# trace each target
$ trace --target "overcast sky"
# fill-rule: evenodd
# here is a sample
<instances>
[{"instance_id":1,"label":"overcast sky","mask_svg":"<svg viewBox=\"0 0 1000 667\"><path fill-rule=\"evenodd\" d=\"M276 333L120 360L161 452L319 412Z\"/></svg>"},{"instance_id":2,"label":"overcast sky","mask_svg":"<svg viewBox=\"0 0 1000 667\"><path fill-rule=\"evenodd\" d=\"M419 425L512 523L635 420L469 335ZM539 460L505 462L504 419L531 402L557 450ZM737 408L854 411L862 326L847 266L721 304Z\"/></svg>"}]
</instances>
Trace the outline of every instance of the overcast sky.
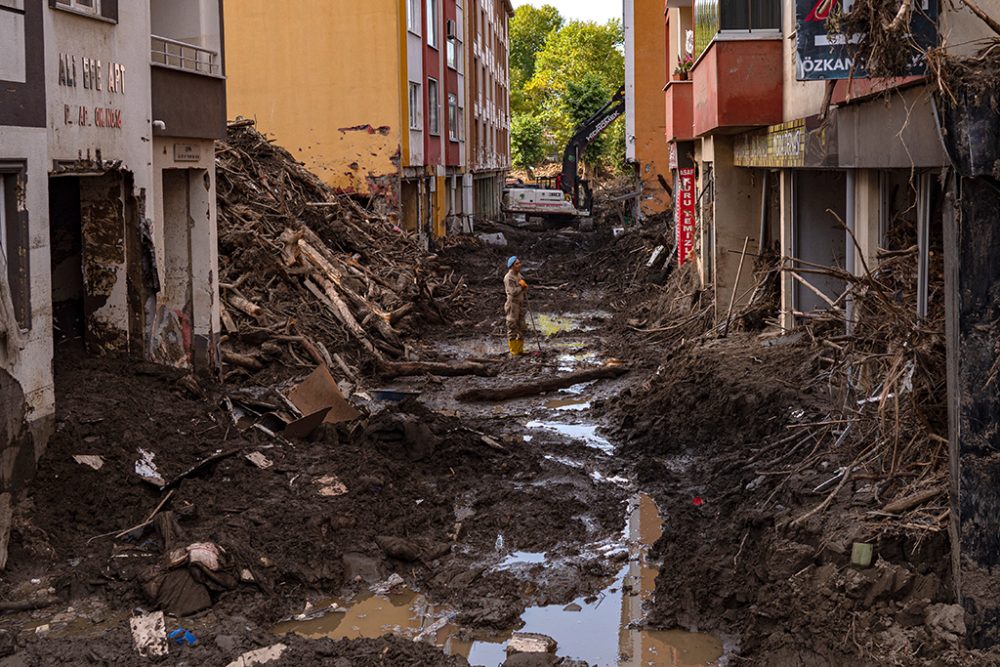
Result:
<instances>
[{"instance_id":1,"label":"overcast sky","mask_svg":"<svg viewBox=\"0 0 1000 667\"><path fill-rule=\"evenodd\" d=\"M621 0L514 0L515 7L527 4L538 6L545 4L550 4L556 7L563 17L572 20L590 20L603 23L612 18L622 19L623 5Z\"/></svg>"}]
</instances>

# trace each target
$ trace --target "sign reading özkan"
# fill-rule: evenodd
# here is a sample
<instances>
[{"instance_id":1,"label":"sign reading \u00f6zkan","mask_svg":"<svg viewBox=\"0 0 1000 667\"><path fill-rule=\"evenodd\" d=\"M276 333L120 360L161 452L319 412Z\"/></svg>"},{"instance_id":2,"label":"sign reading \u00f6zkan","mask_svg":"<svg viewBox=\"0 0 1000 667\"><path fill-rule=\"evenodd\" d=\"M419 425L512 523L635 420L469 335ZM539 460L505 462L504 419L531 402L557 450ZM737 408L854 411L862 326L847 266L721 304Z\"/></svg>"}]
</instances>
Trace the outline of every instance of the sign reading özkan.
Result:
<instances>
[{"instance_id":1,"label":"sign reading \u00f6zkan","mask_svg":"<svg viewBox=\"0 0 1000 667\"><path fill-rule=\"evenodd\" d=\"M829 32L827 22L831 15L840 12L841 2L845 13L850 11L854 0L796 0L796 37L797 51L796 80L826 80L854 78L868 78L867 72L855 63L850 52L850 45L859 41L860 35L847 35ZM910 76L923 75L926 71L925 51L937 44L937 32L938 0L915 0L911 16L909 41L912 45L912 56L905 72L900 72L898 76Z\"/></svg>"},{"instance_id":2,"label":"sign reading \u00f6zkan","mask_svg":"<svg viewBox=\"0 0 1000 667\"><path fill-rule=\"evenodd\" d=\"M695 168L680 168L678 172L678 182L675 217L675 227L677 236L678 262L679 266L694 258L695 232Z\"/></svg>"}]
</instances>

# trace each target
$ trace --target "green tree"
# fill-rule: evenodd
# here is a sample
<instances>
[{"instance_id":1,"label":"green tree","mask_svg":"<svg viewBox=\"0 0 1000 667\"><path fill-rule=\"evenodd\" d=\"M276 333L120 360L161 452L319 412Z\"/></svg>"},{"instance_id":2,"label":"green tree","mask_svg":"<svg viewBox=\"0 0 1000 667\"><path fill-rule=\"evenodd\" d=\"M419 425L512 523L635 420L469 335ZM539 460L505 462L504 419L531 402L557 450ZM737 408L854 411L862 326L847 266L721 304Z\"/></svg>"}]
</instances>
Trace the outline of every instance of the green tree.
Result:
<instances>
[{"instance_id":1,"label":"green tree","mask_svg":"<svg viewBox=\"0 0 1000 667\"><path fill-rule=\"evenodd\" d=\"M566 110L568 118L574 127L582 123L602 108L608 101L612 94L607 85L596 73L587 72L581 80L569 82L563 104ZM610 131L606 130L591 143L582 158L587 165L592 166L600 164L609 144L608 135Z\"/></svg>"},{"instance_id":2,"label":"green tree","mask_svg":"<svg viewBox=\"0 0 1000 667\"><path fill-rule=\"evenodd\" d=\"M523 91L525 83L534 76L536 57L551 33L559 31L563 24L563 19L556 8L550 5L544 5L539 8L526 4L517 8L509 24L509 53L511 88L511 106L513 111L523 112L529 110L524 107Z\"/></svg>"},{"instance_id":3,"label":"green tree","mask_svg":"<svg viewBox=\"0 0 1000 667\"><path fill-rule=\"evenodd\" d=\"M511 138L511 155L513 166L525 168L536 166L545 158L545 139L542 124L537 118L529 114L515 113L512 117L510 134Z\"/></svg>"},{"instance_id":4,"label":"green tree","mask_svg":"<svg viewBox=\"0 0 1000 667\"><path fill-rule=\"evenodd\" d=\"M603 106L624 83L623 29L619 21L614 20L602 25L591 22L570 22L557 31L550 33L536 58L534 76L524 85L523 106L532 111L543 124L547 141L547 153L561 156L562 150L577 125ZM584 158L591 166L599 165L616 168L624 162L624 142L617 141L620 121L608 130Z\"/></svg>"}]
</instances>

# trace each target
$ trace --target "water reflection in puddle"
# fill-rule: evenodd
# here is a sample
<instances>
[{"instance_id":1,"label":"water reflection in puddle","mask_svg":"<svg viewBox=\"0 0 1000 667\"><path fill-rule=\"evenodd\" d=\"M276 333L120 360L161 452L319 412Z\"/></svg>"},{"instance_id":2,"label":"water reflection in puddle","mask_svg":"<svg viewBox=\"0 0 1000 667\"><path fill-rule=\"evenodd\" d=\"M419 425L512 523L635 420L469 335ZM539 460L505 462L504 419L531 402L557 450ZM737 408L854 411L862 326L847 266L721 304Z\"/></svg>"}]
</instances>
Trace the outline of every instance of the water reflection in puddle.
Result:
<instances>
[{"instance_id":1,"label":"water reflection in puddle","mask_svg":"<svg viewBox=\"0 0 1000 667\"><path fill-rule=\"evenodd\" d=\"M528 608L521 617L524 625L521 631L540 633L553 638L558 644L557 655L586 661L599 667L637 667L641 666L674 667L692 667L716 664L723 653L722 642L709 635L679 631L644 631L629 627L643 618L643 603L650 598L654 590L657 567L646 560L646 551L660 536L662 523L656 506L650 497L642 493L634 504L629 517L629 563L618 574L613 583L590 602L582 597L569 604ZM468 658L471 664L495 667L503 662L506 643L479 641L472 644ZM627 585L631 593L625 593L622 588Z\"/></svg>"},{"instance_id":2,"label":"water reflection in puddle","mask_svg":"<svg viewBox=\"0 0 1000 667\"><path fill-rule=\"evenodd\" d=\"M595 599L578 598L570 604L528 608L521 617L524 627L519 631L540 633L553 638L558 644L557 655L585 661L598 667L695 667L717 664L723 653L722 642L708 635L675 631L645 631L631 627L643 619L643 603L649 600L654 590L657 567L646 559L646 551L660 536L662 524L655 503L647 495L639 495L632 503L628 517L627 539L629 562ZM279 634L294 632L309 638L376 638L388 632L417 641L424 641L442 648L446 654L464 656L473 665L497 667L506 660L506 637L468 641L460 638L454 610L444 606L430 604L424 596L408 590L388 595L365 594L348 603L327 603L330 612L312 620L283 622L274 631ZM546 554L533 552L514 552L506 557L499 566L507 568L544 563ZM622 547L608 543L608 556Z\"/></svg>"},{"instance_id":3,"label":"water reflection in puddle","mask_svg":"<svg viewBox=\"0 0 1000 667\"><path fill-rule=\"evenodd\" d=\"M591 405L589 399L574 396L565 398L551 399L546 402L545 407L549 409L564 411L581 411L589 409Z\"/></svg>"},{"instance_id":4,"label":"water reflection in puddle","mask_svg":"<svg viewBox=\"0 0 1000 667\"><path fill-rule=\"evenodd\" d=\"M570 332L574 331L583 332L595 330L595 326L582 323L588 320L604 320L611 317L610 313L602 311L592 311L572 315L548 313L540 313L537 317L537 327L544 336L549 337L562 332Z\"/></svg>"},{"instance_id":5,"label":"water reflection in puddle","mask_svg":"<svg viewBox=\"0 0 1000 667\"><path fill-rule=\"evenodd\" d=\"M536 420L528 423L526 428L535 429L544 429L554 431L573 439L581 441L588 446L609 454L613 453L614 447L608 440L597 434L597 426L586 424L567 424L558 422L540 421Z\"/></svg>"}]
</instances>

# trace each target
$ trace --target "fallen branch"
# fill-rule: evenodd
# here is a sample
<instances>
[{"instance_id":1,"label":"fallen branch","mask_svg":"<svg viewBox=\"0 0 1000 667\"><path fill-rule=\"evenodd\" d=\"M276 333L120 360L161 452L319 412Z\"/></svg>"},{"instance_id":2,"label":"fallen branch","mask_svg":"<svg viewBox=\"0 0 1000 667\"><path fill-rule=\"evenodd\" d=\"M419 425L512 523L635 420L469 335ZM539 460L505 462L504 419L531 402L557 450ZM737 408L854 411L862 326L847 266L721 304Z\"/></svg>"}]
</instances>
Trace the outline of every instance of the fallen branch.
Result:
<instances>
[{"instance_id":1,"label":"fallen branch","mask_svg":"<svg viewBox=\"0 0 1000 667\"><path fill-rule=\"evenodd\" d=\"M495 370L488 365L476 362L467 361L454 363L426 362L387 362L381 365L380 373L383 377L390 378L427 374L450 377L473 375L487 377L495 375Z\"/></svg>"},{"instance_id":2,"label":"fallen branch","mask_svg":"<svg viewBox=\"0 0 1000 667\"><path fill-rule=\"evenodd\" d=\"M47 596L34 600L8 601L0 601L0 613L9 613L42 609L60 603L61 599L55 596Z\"/></svg>"},{"instance_id":3,"label":"fallen branch","mask_svg":"<svg viewBox=\"0 0 1000 667\"><path fill-rule=\"evenodd\" d=\"M541 394L583 383L604 379L611 379L619 377L629 372L630 368L620 365L611 365L559 376L543 380L502 388L488 389L484 388L471 390L457 394L456 399L465 402L474 402L501 401Z\"/></svg>"}]
</instances>

